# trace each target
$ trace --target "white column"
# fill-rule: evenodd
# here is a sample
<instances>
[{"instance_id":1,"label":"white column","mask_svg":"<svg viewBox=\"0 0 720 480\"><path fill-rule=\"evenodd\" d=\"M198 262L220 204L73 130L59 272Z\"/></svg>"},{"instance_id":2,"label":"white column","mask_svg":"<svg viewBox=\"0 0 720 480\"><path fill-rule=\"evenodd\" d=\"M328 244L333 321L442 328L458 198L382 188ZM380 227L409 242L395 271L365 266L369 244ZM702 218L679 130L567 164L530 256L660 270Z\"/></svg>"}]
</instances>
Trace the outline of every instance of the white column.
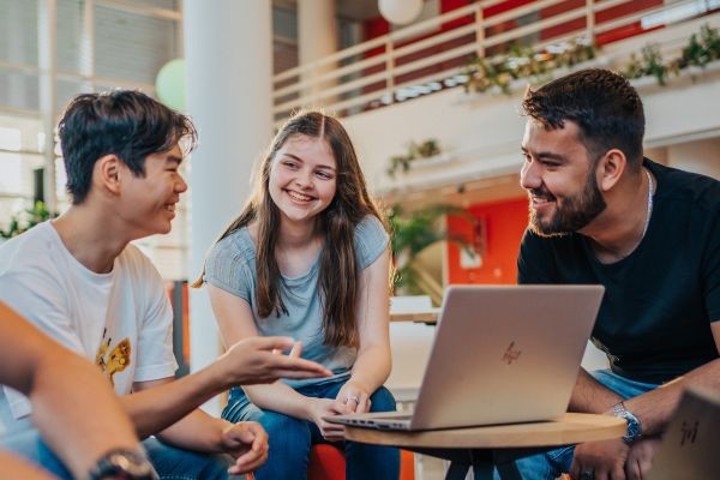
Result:
<instances>
[{"instance_id":1,"label":"white column","mask_svg":"<svg viewBox=\"0 0 720 480\"><path fill-rule=\"evenodd\" d=\"M300 66L312 63L335 53L338 49L336 12L334 0L298 0L298 57ZM336 81L317 82L303 91L305 95L313 95L310 104L315 105L325 105L334 101L332 97L322 96L322 91L335 85ZM336 63L326 63L301 76L303 80L316 78L335 69Z\"/></svg>"},{"instance_id":2,"label":"white column","mask_svg":"<svg viewBox=\"0 0 720 480\"><path fill-rule=\"evenodd\" d=\"M270 0L239 1L235 0L213 0L211 9L205 0L184 0L184 34L187 70L188 111L199 130L200 144L190 160L190 255L189 274L191 278L201 272L205 255L223 228L238 214L250 191L250 178L255 161L265 148L272 134L271 91L272 60L271 9ZM205 289L190 290L190 319L191 371L196 371L213 361L220 352L216 325ZM204 406L211 413L219 413L219 400L215 399Z\"/></svg>"}]
</instances>

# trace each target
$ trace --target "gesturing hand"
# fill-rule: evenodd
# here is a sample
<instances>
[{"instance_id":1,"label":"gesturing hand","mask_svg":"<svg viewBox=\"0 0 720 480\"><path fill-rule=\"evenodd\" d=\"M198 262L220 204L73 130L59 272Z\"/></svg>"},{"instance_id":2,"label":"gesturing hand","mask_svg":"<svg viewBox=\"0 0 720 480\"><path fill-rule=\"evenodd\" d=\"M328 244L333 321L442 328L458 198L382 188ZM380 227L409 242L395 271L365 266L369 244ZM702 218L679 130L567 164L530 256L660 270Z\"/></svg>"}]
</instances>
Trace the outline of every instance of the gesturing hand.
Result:
<instances>
[{"instance_id":1,"label":"gesturing hand","mask_svg":"<svg viewBox=\"0 0 720 480\"><path fill-rule=\"evenodd\" d=\"M228 469L228 472L233 475L251 472L264 464L267 458L268 452L268 435L259 423L253 422L241 422L228 427L223 431L222 440L225 452L231 455L236 459L235 464Z\"/></svg>"},{"instance_id":2,"label":"gesturing hand","mask_svg":"<svg viewBox=\"0 0 720 480\"><path fill-rule=\"evenodd\" d=\"M222 367L223 383L228 383L232 386L274 382L279 378L285 378L300 379L331 376L333 374L318 363L299 358L301 350L301 344L288 337L252 337L240 341L230 347L217 361ZM289 355L282 354L286 351L292 351Z\"/></svg>"}]
</instances>

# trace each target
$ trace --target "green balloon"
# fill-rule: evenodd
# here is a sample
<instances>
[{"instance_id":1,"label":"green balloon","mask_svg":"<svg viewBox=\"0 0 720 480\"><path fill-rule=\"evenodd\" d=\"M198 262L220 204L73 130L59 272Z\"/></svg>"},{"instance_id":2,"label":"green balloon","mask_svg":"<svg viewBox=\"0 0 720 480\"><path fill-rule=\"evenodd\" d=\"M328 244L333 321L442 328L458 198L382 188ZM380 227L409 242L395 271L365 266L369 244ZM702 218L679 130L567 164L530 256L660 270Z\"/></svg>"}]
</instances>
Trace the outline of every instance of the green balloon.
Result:
<instances>
[{"instance_id":1,"label":"green balloon","mask_svg":"<svg viewBox=\"0 0 720 480\"><path fill-rule=\"evenodd\" d=\"M169 107L179 111L185 111L186 105L186 70L185 59L174 59L164 65L157 74L156 81L156 92L158 97L163 103Z\"/></svg>"}]
</instances>

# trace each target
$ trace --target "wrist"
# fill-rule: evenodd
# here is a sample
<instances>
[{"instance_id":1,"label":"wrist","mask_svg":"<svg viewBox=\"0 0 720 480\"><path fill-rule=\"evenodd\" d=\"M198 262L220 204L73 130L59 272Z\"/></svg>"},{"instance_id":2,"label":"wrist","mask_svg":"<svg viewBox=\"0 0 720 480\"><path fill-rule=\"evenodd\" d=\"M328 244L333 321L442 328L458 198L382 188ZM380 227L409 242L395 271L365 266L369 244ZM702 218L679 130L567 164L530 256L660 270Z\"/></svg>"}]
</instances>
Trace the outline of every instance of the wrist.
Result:
<instances>
[{"instance_id":1,"label":"wrist","mask_svg":"<svg viewBox=\"0 0 720 480\"><path fill-rule=\"evenodd\" d=\"M157 480L158 476L144 452L142 450L123 448L114 448L100 457L90 471L88 475L89 480Z\"/></svg>"},{"instance_id":2,"label":"wrist","mask_svg":"<svg viewBox=\"0 0 720 480\"><path fill-rule=\"evenodd\" d=\"M623 419L626 421L627 425L626 433L623 437L623 440L627 445L641 438L643 433L642 424L639 418L632 412L626 408L624 401L620 401L612 407L612 413L615 417Z\"/></svg>"}]
</instances>

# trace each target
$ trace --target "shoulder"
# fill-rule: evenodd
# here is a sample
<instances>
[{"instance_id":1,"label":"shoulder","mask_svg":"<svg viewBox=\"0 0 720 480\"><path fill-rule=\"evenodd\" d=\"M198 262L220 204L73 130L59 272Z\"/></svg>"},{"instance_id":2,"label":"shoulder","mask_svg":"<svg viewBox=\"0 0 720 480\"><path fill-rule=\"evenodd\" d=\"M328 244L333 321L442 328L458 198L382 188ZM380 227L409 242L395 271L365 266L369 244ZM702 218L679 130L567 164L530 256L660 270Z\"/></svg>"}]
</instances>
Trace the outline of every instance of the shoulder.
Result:
<instances>
[{"instance_id":1,"label":"shoulder","mask_svg":"<svg viewBox=\"0 0 720 480\"><path fill-rule=\"evenodd\" d=\"M369 214L364 217L355 227L354 232L354 246L357 260L361 269L365 268L374 262L387 247L389 240L389 236L383 224L377 216Z\"/></svg>"},{"instance_id":2,"label":"shoulder","mask_svg":"<svg viewBox=\"0 0 720 480\"><path fill-rule=\"evenodd\" d=\"M206 262L206 268L213 266L220 262L244 263L246 264L254 261L256 254L255 244L247 227L243 227L236 230L220 240L210 249Z\"/></svg>"},{"instance_id":3,"label":"shoulder","mask_svg":"<svg viewBox=\"0 0 720 480\"><path fill-rule=\"evenodd\" d=\"M374 215L370 214L364 217L355 227L354 231L355 241L366 239L388 239L388 234L383 224L379 218Z\"/></svg>"},{"instance_id":4,"label":"shoulder","mask_svg":"<svg viewBox=\"0 0 720 480\"><path fill-rule=\"evenodd\" d=\"M656 178L658 183L655 200L661 202L670 202L682 204L697 209L706 214L714 214L720 210L720 181L704 175L665 166L646 160L644 164L653 174Z\"/></svg>"},{"instance_id":5,"label":"shoulder","mask_svg":"<svg viewBox=\"0 0 720 480\"><path fill-rule=\"evenodd\" d=\"M243 227L233 232L216 243L211 249L205 261L203 280L208 283L239 295L243 290L238 283L251 280L255 275L255 261L256 255L254 243L247 228Z\"/></svg>"},{"instance_id":6,"label":"shoulder","mask_svg":"<svg viewBox=\"0 0 720 480\"><path fill-rule=\"evenodd\" d=\"M64 247L49 222L45 222L16 237L8 240L0 246L0 273L7 273L12 271L31 270L31 271L53 269L53 251Z\"/></svg>"},{"instance_id":7,"label":"shoulder","mask_svg":"<svg viewBox=\"0 0 720 480\"><path fill-rule=\"evenodd\" d=\"M118 263L124 268L133 269L135 272L152 276L160 276L158 270L148 256L137 246L133 244L128 244L119 255L117 259Z\"/></svg>"}]
</instances>

